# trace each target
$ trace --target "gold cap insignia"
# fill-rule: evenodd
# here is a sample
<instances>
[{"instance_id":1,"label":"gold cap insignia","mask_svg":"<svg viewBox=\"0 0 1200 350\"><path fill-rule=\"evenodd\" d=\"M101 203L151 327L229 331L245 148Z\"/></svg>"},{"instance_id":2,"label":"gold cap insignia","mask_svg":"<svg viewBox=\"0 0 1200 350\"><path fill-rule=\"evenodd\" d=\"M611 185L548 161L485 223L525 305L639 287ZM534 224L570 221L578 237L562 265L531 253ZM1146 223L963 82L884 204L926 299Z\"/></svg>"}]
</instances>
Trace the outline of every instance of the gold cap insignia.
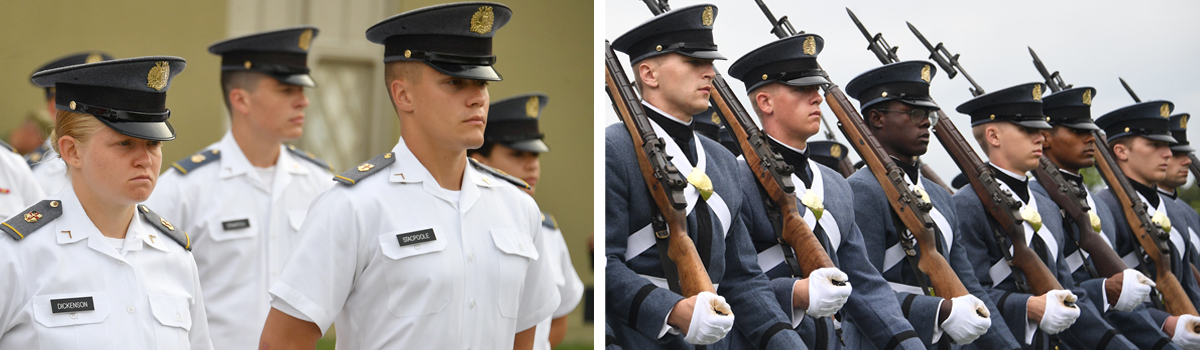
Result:
<instances>
[{"instance_id":1,"label":"gold cap insignia","mask_svg":"<svg viewBox=\"0 0 1200 350\"><path fill-rule=\"evenodd\" d=\"M365 163L357 167L357 170L361 172L365 172L374 168L375 166L369 163Z\"/></svg>"},{"instance_id":2,"label":"gold cap insignia","mask_svg":"<svg viewBox=\"0 0 1200 350\"><path fill-rule=\"evenodd\" d=\"M164 226L170 231L173 231L174 229L173 225L169 222L163 218L160 217L160 223Z\"/></svg>"},{"instance_id":3,"label":"gold cap insignia","mask_svg":"<svg viewBox=\"0 0 1200 350\"><path fill-rule=\"evenodd\" d=\"M1165 118L1169 118L1170 110L1170 105L1167 103L1163 103L1161 107L1160 108L1160 115Z\"/></svg>"},{"instance_id":4,"label":"gold cap insignia","mask_svg":"<svg viewBox=\"0 0 1200 350\"><path fill-rule=\"evenodd\" d=\"M24 221L25 221L29 223L36 223L39 219L43 217L43 215L35 211L30 212L23 215Z\"/></svg>"},{"instance_id":5,"label":"gold cap insignia","mask_svg":"<svg viewBox=\"0 0 1200 350\"><path fill-rule=\"evenodd\" d=\"M155 62L155 66L149 71L147 78L147 86L156 90L161 90L167 86L170 70L169 63L165 61Z\"/></svg>"},{"instance_id":6,"label":"gold cap insignia","mask_svg":"<svg viewBox=\"0 0 1200 350\"><path fill-rule=\"evenodd\" d=\"M313 38L313 33L312 29L306 29L300 36L298 42L298 47L303 50L309 50L312 38Z\"/></svg>"},{"instance_id":7,"label":"gold cap insignia","mask_svg":"<svg viewBox=\"0 0 1200 350\"><path fill-rule=\"evenodd\" d=\"M1180 124L1180 128L1186 130L1186 127L1189 115L1184 115L1179 119L1181 119Z\"/></svg>"},{"instance_id":8,"label":"gold cap insignia","mask_svg":"<svg viewBox=\"0 0 1200 350\"><path fill-rule=\"evenodd\" d=\"M702 14L702 25L712 27L714 20L714 15L712 6L706 6Z\"/></svg>"},{"instance_id":9,"label":"gold cap insignia","mask_svg":"<svg viewBox=\"0 0 1200 350\"><path fill-rule=\"evenodd\" d=\"M538 96L531 96L527 101L525 111L527 116L531 118L537 118L539 114L539 109L540 105Z\"/></svg>"},{"instance_id":10,"label":"gold cap insignia","mask_svg":"<svg viewBox=\"0 0 1200 350\"><path fill-rule=\"evenodd\" d=\"M928 83L931 81L931 68L929 65L925 65L922 69L921 72L921 76L920 76L922 80Z\"/></svg>"},{"instance_id":11,"label":"gold cap insignia","mask_svg":"<svg viewBox=\"0 0 1200 350\"><path fill-rule=\"evenodd\" d=\"M90 63L101 62L103 59L102 55L98 53L91 53L86 57L85 62L86 63Z\"/></svg>"},{"instance_id":12,"label":"gold cap insignia","mask_svg":"<svg viewBox=\"0 0 1200 350\"><path fill-rule=\"evenodd\" d=\"M841 146L836 144L832 144L830 150L830 154L835 158L840 158L842 153Z\"/></svg>"},{"instance_id":13,"label":"gold cap insignia","mask_svg":"<svg viewBox=\"0 0 1200 350\"><path fill-rule=\"evenodd\" d=\"M200 154L194 154L196 155L191 156L190 160L194 163L199 163L205 160L206 158L204 155Z\"/></svg>"},{"instance_id":14,"label":"gold cap insignia","mask_svg":"<svg viewBox=\"0 0 1200 350\"><path fill-rule=\"evenodd\" d=\"M478 34L485 34L491 31L494 19L494 14L492 6L481 6L473 16L471 17L470 30Z\"/></svg>"},{"instance_id":15,"label":"gold cap insignia","mask_svg":"<svg viewBox=\"0 0 1200 350\"><path fill-rule=\"evenodd\" d=\"M715 112L711 114L711 119L713 123L719 126L721 123L720 119L719 118L718 113Z\"/></svg>"},{"instance_id":16,"label":"gold cap insignia","mask_svg":"<svg viewBox=\"0 0 1200 350\"><path fill-rule=\"evenodd\" d=\"M1082 97L1082 102L1086 105L1090 106L1091 105L1092 97L1091 90L1085 90Z\"/></svg>"},{"instance_id":17,"label":"gold cap insignia","mask_svg":"<svg viewBox=\"0 0 1200 350\"><path fill-rule=\"evenodd\" d=\"M1042 91L1041 84L1038 84L1033 87L1032 94L1034 100L1037 101L1041 101L1042 95Z\"/></svg>"},{"instance_id":18,"label":"gold cap insignia","mask_svg":"<svg viewBox=\"0 0 1200 350\"><path fill-rule=\"evenodd\" d=\"M808 36L805 40L803 44L803 50L806 55L816 55L816 45L814 36Z\"/></svg>"}]
</instances>

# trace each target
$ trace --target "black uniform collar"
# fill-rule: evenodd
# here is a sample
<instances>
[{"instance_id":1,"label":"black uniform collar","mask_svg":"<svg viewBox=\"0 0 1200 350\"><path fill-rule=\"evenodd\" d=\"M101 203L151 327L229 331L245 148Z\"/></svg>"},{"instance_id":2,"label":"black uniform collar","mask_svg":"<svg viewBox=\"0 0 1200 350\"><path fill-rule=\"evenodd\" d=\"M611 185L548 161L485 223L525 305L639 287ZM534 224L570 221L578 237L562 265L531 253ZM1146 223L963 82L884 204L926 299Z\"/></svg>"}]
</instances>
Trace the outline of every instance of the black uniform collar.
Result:
<instances>
[{"instance_id":1,"label":"black uniform collar","mask_svg":"<svg viewBox=\"0 0 1200 350\"><path fill-rule=\"evenodd\" d=\"M642 105L649 107L644 109L648 117L665 130L668 135L672 139L678 144L681 149L688 150L688 146L691 142L694 136L693 123L685 123L673 117L664 115L658 108L653 106L647 102L643 101Z\"/></svg>"},{"instance_id":2,"label":"black uniform collar","mask_svg":"<svg viewBox=\"0 0 1200 350\"><path fill-rule=\"evenodd\" d=\"M1079 188L1085 190L1084 193L1085 197L1087 194L1087 186L1083 183L1083 179L1082 175L1078 174L1074 174L1069 172L1065 170L1059 169L1060 173L1063 177L1065 179Z\"/></svg>"},{"instance_id":3,"label":"black uniform collar","mask_svg":"<svg viewBox=\"0 0 1200 350\"><path fill-rule=\"evenodd\" d=\"M1140 183L1140 182L1130 179L1129 180L1130 184L1136 192L1140 193L1144 197L1145 197L1149 205L1153 208L1157 208L1160 202L1158 194L1157 196L1158 191L1151 187Z\"/></svg>"},{"instance_id":4,"label":"black uniform collar","mask_svg":"<svg viewBox=\"0 0 1200 350\"><path fill-rule=\"evenodd\" d=\"M801 152L776 140L768 135L768 138L772 148L782 156L787 164L793 166L794 172L804 183L806 188L811 188L812 184L812 173L809 165L807 152Z\"/></svg>"},{"instance_id":5,"label":"black uniform collar","mask_svg":"<svg viewBox=\"0 0 1200 350\"><path fill-rule=\"evenodd\" d=\"M920 168L918 163L909 164L898 159L894 157L891 157L893 161L902 171L909 179L911 184L916 184L920 176L919 171Z\"/></svg>"},{"instance_id":6,"label":"black uniform collar","mask_svg":"<svg viewBox=\"0 0 1200 350\"><path fill-rule=\"evenodd\" d=\"M996 178L1008 185L1011 190L1025 203L1029 202L1030 197L1028 189L1028 178L1023 179L1019 179L1013 176L1011 172L999 168L989 162L989 166L998 171L993 172L996 174Z\"/></svg>"},{"instance_id":7,"label":"black uniform collar","mask_svg":"<svg viewBox=\"0 0 1200 350\"><path fill-rule=\"evenodd\" d=\"M1173 200L1177 199L1178 193L1177 189L1167 190L1160 187L1156 186L1158 192L1166 196L1172 200Z\"/></svg>"}]
</instances>

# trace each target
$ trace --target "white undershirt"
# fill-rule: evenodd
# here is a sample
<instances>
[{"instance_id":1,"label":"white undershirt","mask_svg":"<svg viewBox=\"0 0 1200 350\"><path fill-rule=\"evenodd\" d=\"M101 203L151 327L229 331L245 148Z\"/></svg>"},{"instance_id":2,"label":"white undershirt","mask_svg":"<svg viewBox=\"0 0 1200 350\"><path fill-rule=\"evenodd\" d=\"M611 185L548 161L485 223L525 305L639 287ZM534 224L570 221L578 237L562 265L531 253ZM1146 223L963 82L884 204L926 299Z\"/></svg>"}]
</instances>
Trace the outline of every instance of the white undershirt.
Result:
<instances>
[{"instance_id":1,"label":"white undershirt","mask_svg":"<svg viewBox=\"0 0 1200 350\"><path fill-rule=\"evenodd\" d=\"M260 179L267 189L272 189L273 185L274 175L276 167L274 165L265 168L253 167L257 173Z\"/></svg>"},{"instance_id":2,"label":"white undershirt","mask_svg":"<svg viewBox=\"0 0 1200 350\"><path fill-rule=\"evenodd\" d=\"M124 238L114 238L105 236L104 239L117 253L123 255L122 249L124 245Z\"/></svg>"}]
</instances>

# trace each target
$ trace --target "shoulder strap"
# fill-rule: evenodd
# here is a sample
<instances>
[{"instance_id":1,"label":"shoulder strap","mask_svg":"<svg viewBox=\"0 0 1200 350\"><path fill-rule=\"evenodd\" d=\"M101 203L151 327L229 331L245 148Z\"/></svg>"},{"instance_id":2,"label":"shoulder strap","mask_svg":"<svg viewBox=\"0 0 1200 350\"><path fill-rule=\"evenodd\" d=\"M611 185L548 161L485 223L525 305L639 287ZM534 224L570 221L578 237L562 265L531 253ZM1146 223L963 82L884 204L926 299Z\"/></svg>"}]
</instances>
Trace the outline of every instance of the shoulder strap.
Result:
<instances>
[{"instance_id":1,"label":"shoulder strap","mask_svg":"<svg viewBox=\"0 0 1200 350\"><path fill-rule=\"evenodd\" d=\"M190 172L204 165L220 159L220 154L218 149L210 149L201 151L187 158L178 161L172 164L172 168L178 170L182 175L186 175Z\"/></svg>"},{"instance_id":2,"label":"shoulder strap","mask_svg":"<svg viewBox=\"0 0 1200 350\"><path fill-rule=\"evenodd\" d=\"M24 157L28 165L32 168L36 165L43 160L45 154L49 149L43 144L39 146L39 147L25 155Z\"/></svg>"},{"instance_id":3,"label":"shoulder strap","mask_svg":"<svg viewBox=\"0 0 1200 350\"><path fill-rule=\"evenodd\" d=\"M395 161L394 153L386 153L377 156L357 166L356 168L345 171L340 174L335 176L333 180L348 186L352 186L363 179L378 172L394 163Z\"/></svg>"},{"instance_id":4,"label":"shoulder strap","mask_svg":"<svg viewBox=\"0 0 1200 350\"><path fill-rule=\"evenodd\" d=\"M20 240L25 238L26 236L61 216L62 214L61 202L57 200L43 200L19 213L0 225L0 231L3 231L15 240Z\"/></svg>"},{"instance_id":5,"label":"shoulder strap","mask_svg":"<svg viewBox=\"0 0 1200 350\"><path fill-rule=\"evenodd\" d=\"M555 230L559 229L556 221L552 215L548 213L542 212L542 225L550 229L554 229Z\"/></svg>"},{"instance_id":6,"label":"shoulder strap","mask_svg":"<svg viewBox=\"0 0 1200 350\"><path fill-rule=\"evenodd\" d=\"M304 151L297 148L293 145L287 145L286 147L290 153L300 158L310 162L322 168L328 169L331 173L335 171L330 165L324 161L317 158L310 152Z\"/></svg>"},{"instance_id":7,"label":"shoulder strap","mask_svg":"<svg viewBox=\"0 0 1200 350\"><path fill-rule=\"evenodd\" d=\"M527 190L531 188L526 182L518 178L512 176L498 169L490 167L479 162L472 158L468 157L469 160L472 166L479 170L490 174L491 175L509 182L518 187Z\"/></svg>"},{"instance_id":8,"label":"shoulder strap","mask_svg":"<svg viewBox=\"0 0 1200 350\"><path fill-rule=\"evenodd\" d=\"M145 204L138 204L138 211L146 222L182 246L186 250L191 251L191 245L190 236L181 230L177 230L172 224L151 210Z\"/></svg>"}]
</instances>

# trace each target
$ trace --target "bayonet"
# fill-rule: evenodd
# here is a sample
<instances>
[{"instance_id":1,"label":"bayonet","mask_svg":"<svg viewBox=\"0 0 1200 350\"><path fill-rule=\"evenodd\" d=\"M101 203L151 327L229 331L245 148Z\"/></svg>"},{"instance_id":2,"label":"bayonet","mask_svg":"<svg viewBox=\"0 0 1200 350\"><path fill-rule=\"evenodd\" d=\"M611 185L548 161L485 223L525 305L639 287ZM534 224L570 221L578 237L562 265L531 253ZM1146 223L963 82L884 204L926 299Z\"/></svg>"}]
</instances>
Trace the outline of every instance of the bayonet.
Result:
<instances>
[{"instance_id":1,"label":"bayonet","mask_svg":"<svg viewBox=\"0 0 1200 350\"><path fill-rule=\"evenodd\" d=\"M931 44L919 31L915 26L908 22L906 22L909 28L922 43L931 53L930 58L934 60L942 69L947 74L948 78L953 79L961 71L964 77L969 81L972 86L969 90L973 96L979 96L986 93L980 85L976 83L959 63L958 59L960 55L950 53L943 43L939 42L936 46Z\"/></svg>"},{"instance_id":2,"label":"bayonet","mask_svg":"<svg viewBox=\"0 0 1200 350\"><path fill-rule=\"evenodd\" d=\"M1053 92L1057 92L1074 87L1065 83L1062 78L1059 71L1056 71L1050 74L1049 72L1036 53L1031 47L1027 47L1032 57L1035 67L1045 79L1045 84L1048 85Z\"/></svg>"},{"instance_id":3,"label":"bayonet","mask_svg":"<svg viewBox=\"0 0 1200 350\"><path fill-rule=\"evenodd\" d=\"M867 49L873 52L883 65L900 61L896 53L899 47L890 46L880 33L872 35L859 20L855 14L847 7L846 10L854 23L867 40L869 44Z\"/></svg>"},{"instance_id":4,"label":"bayonet","mask_svg":"<svg viewBox=\"0 0 1200 350\"><path fill-rule=\"evenodd\" d=\"M1119 79L1122 85L1136 103L1140 103L1142 101L1141 100L1131 88L1124 79L1119 77Z\"/></svg>"}]
</instances>

